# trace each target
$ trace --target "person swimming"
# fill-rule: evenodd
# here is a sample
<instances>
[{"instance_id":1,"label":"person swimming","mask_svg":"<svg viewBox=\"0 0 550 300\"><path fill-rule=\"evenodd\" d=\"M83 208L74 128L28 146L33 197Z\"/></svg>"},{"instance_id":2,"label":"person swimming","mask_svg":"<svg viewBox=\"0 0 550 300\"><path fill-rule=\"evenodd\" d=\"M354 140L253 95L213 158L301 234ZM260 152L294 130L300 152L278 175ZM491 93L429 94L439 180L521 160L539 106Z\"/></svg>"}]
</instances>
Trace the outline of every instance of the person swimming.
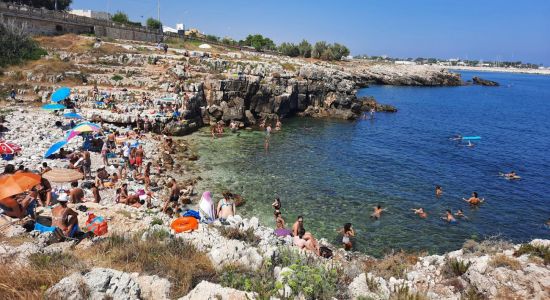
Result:
<instances>
[{"instance_id":1,"label":"person swimming","mask_svg":"<svg viewBox=\"0 0 550 300\"><path fill-rule=\"evenodd\" d=\"M463 198L463 200L467 202L471 205L478 205L484 202L485 199L483 198L480 199L477 192L472 192L472 196L468 199Z\"/></svg>"},{"instance_id":2,"label":"person swimming","mask_svg":"<svg viewBox=\"0 0 550 300\"><path fill-rule=\"evenodd\" d=\"M467 216L466 217L461 209L458 209L456 213L455 214L454 213L455 217L464 219L468 219Z\"/></svg>"},{"instance_id":3,"label":"person swimming","mask_svg":"<svg viewBox=\"0 0 550 300\"><path fill-rule=\"evenodd\" d=\"M427 218L427 214L424 210L423 208L413 209L415 208L411 209L412 211L421 218L423 219Z\"/></svg>"},{"instance_id":4,"label":"person swimming","mask_svg":"<svg viewBox=\"0 0 550 300\"><path fill-rule=\"evenodd\" d=\"M455 223L456 221L456 220L453 215L451 211L452 210L447 209L446 212L445 216L442 217L442 219L449 223Z\"/></svg>"},{"instance_id":5,"label":"person swimming","mask_svg":"<svg viewBox=\"0 0 550 300\"><path fill-rule=\"evenodd\" d=\"M449 139L453 140L462 140L462 135L458 134L455 135Z\"/></svg>"},{"instance_id":6,"label":"person swimming","mask_svg":"<svg viewBox=\"0 0 550 300\"><path fill-rule=\"evenodd\" d=\"M440 198L438 197L442 196L443 192L442 187L438 185L437 185L435 189L435 193L436 197Z\"/></svg>"},{"instance_id":7,"label":"person swimming","mask_svg":"<svg viewBox=\"0 0 550 300\"><path fill-rule=\"evenodd\" d=\"M508 173L501 174L502 176L509 180L516 180L521 178L521 177L517 175L515 171L512 171Z\"/></svg>"},{"instance_id":8,"label":"person swimming","mask_svg":"<svg viewBox=\"0 0 550 300\"><path fill-rule=\"evenodd\" d=\"M379 219L381 217L381 213L384 211L386 211L387 210L380 207L382 206L378 205L377 206L373 208L375 209L374 210L372 214L371 213L371 218Z\"/></svg>"}]
</instances>

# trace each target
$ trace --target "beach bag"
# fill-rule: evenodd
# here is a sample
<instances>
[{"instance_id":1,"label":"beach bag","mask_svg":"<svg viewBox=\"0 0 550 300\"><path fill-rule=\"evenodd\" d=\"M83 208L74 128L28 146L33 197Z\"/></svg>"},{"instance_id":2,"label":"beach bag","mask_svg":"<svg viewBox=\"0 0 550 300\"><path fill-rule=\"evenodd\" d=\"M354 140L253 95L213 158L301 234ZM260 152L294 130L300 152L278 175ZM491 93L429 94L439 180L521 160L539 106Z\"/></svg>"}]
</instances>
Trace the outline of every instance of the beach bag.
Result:
<instances>
[{"instance_id":1,"label":"beach bag","mask_svg":"<svg viewBox=\"0 0 550 300\"><path fill-rule=\"evenodd\" d=\"M106 234L108 231L108 226L107 221L104 220L103 217L96 217L93 213L89 215L85 225L88 232L92 232L96 236L100 236Z\"/></svg>"},{"instance_id":2,"label":"beach bag","mask_svg":"<svg viewBox=\"0 0 550 300\"><path fill-rule=\"evenodd\" d=\"M333 254L332 250L325 246L321 246L320 249L320 256L324 257L325 258L332 258Z\"/></svg>"}]
</instances>

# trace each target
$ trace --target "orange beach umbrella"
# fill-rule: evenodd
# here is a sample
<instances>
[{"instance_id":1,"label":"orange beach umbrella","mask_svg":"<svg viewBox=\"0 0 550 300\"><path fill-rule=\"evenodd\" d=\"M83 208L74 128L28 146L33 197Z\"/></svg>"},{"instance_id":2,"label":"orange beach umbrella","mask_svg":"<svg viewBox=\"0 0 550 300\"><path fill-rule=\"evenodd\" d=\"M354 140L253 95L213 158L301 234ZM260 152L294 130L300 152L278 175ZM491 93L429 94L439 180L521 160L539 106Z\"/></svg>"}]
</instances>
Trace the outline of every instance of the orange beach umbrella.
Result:
<instances>
[{"instance_id":1,"label":"orange beach umbrella","mask_svg":"<svg viewBox=\"0 0 550 300\"><path fill-rule=\"evenodd\" d=\"M2 199L25 192L37 185L41 182L41 175L37 174L25 172L11 175L7 175L0 177L0 199Z\"/></svg>"}]
</instances>

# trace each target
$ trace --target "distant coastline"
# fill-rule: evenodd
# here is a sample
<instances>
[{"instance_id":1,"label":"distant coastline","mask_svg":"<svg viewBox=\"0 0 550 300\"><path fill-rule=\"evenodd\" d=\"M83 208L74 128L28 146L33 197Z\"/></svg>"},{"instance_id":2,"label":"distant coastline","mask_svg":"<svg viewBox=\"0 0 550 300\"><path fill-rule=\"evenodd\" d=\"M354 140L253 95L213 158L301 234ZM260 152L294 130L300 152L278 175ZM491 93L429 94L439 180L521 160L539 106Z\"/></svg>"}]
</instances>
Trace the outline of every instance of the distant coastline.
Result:
<instances>
[{"instance_id":1,"label":"distant coastline","mask_svg":"<svg viewBox=\"0 0 550 300\"><path fill-rule=\"evenodd\" d=\"M451 71L456 70L468 71L491 72L514 73L529 74L550 75L550 69L529 69L511 68L489 67L479 67L459 66L454 66L447 69Z\"/></svg>"}]
</instances>

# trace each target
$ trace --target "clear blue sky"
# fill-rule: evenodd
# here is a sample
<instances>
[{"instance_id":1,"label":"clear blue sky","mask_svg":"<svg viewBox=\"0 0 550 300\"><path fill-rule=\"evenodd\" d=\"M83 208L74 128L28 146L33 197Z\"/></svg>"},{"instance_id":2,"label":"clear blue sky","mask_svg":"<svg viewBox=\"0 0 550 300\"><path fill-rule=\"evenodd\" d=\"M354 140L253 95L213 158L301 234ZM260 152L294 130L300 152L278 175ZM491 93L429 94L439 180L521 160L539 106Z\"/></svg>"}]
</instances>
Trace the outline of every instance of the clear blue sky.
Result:
<instances>
[{"instance_id":1,"label":"clear blue sky","mask_svg":"<svg viewBox=\"0 0 550 300\"><path fill-rule=\"evenodd\" d=\"M426 57L495 60L513 60L550 65L550 0L527 0L523 1L501 0L335 0L258 0L161 0L161 20L166 26L175 27L175 23L184 23L186 28L193 27L206 33L242 39L250 33L259 33L271 38L277 43L285 41L297 42L304 38L312 42L323 40L342 43L348 46L353 54L384 55L399 57ZM127 13L132 20L141 21L157 15L157 0L73 0L72 8L115 12L119 10Z\"/></svg>"}]
</instances>

